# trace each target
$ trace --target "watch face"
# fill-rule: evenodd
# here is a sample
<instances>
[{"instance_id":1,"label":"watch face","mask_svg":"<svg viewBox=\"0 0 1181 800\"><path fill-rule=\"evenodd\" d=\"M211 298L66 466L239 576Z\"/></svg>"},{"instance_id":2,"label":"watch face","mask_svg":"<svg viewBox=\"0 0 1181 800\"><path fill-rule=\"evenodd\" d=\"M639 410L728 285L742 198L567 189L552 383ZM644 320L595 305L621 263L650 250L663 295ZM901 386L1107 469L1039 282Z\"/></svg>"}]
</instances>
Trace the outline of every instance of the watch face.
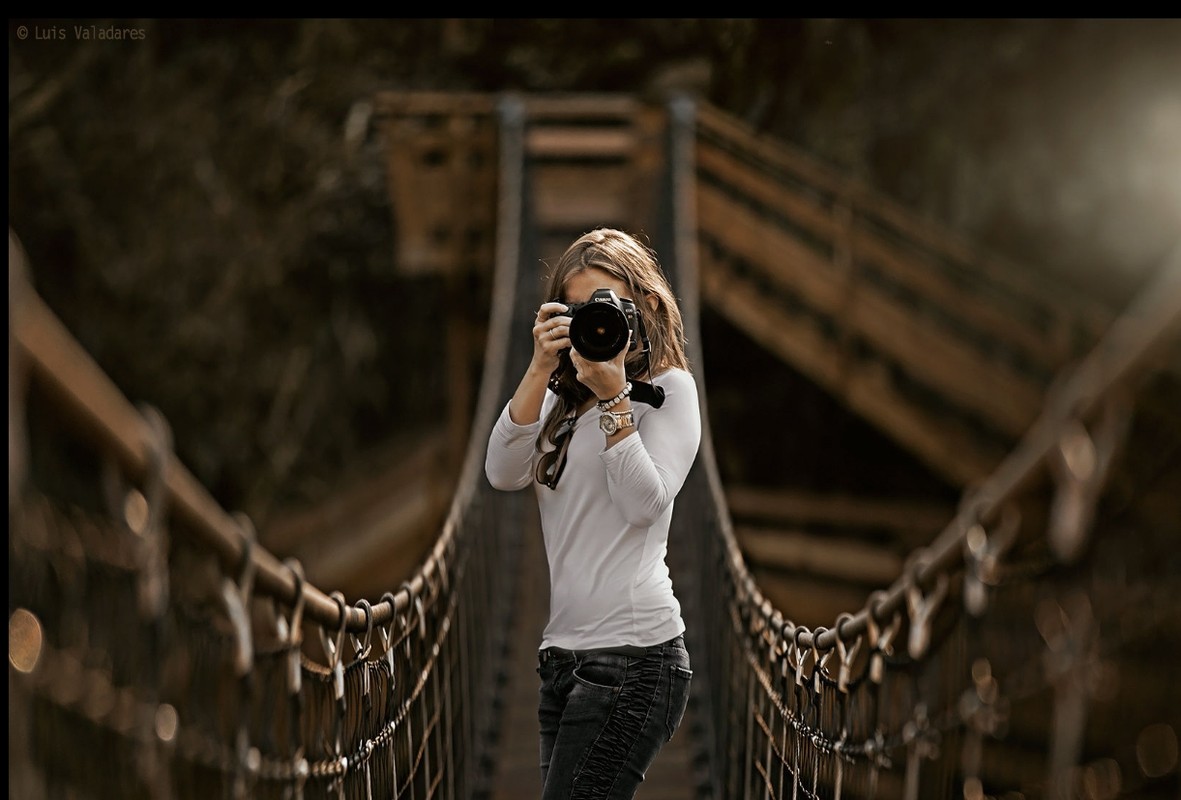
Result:
<instances>
[{"instance_id":1,"label":"watch face","mask_svg":"<svg viewBox=\"0 0 1181 800\"><path fill-rule=\"evenodd\" d=\"M618 421L614 416L608 413L606 413L600 416L599 424L602 431L607 435L611 435L617 432L619 426Z\"/></svg>"}]
</instances>

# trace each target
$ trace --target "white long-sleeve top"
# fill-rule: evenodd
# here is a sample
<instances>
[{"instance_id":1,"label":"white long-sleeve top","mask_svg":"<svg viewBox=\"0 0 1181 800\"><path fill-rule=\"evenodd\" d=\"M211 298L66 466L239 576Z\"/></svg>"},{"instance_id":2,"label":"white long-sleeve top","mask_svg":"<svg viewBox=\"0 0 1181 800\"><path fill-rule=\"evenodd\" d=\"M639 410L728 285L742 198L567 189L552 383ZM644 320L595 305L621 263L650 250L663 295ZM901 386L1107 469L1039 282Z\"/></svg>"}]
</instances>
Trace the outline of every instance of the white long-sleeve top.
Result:
<instances>
[{"instance_id":1,"label":"white long-sleeve top","mask_svg":"<svg viewBox=\"0 0 1181 800\"><path fill-rule=\"evenodd\" d=\"M593 406L576 420L565 469L555 490L534 481L534 468L540 456L535 445L542 421L520 426L510 419L507 403L491 431L485 467L490 484L498 490L520 490L532 484L537 496L551 582L550 612L541 647L581 649L626 645L649 646L663 642L685 632L679 603L674 594L666 559L673 503L695 459L701 436L700 410L694 377L684 370L672 368L652 380L665 391L665 401L659 409L636 401L631 404L638 431L607 449L598 422L601 413ZM544 420L557 397L547 389L539 419Z\"/></svg>"}]
</instances>

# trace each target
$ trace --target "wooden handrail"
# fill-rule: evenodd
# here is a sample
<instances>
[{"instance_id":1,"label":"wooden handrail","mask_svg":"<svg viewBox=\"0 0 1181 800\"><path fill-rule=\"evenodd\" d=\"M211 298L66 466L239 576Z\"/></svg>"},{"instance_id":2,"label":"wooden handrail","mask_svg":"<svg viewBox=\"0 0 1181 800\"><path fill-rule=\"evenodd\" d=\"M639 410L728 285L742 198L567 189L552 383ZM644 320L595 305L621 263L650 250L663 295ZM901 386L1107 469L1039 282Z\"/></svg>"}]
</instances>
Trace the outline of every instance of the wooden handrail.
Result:
<instances>
[{"instance_id":1,"label":"wooden handrail","mask_svg":"<svg viewBox=\"0 0 1181 800\"><path fill-rule=\"evenodd\" d=\"M1118 317L1087 357L1069 372L1023 440L979 488L928 549L926 556L916 573L896 582L873 608L864 608L843 624L842 635L850 638L866 631L869 614L884 622L904 607L909 579L924 589L930 588L937 576L962 566L965 538L974 523L994 524L1007 502L1046 477L1045 465L1068 425L1077 420L1090 421L1116 392L1128 389L1146 365L1151 365L1163 349L1174 344L1181 331L1181 245L1172 251L1153 280L1140 293L1128 309ZM799 644L829 651L837 645L836 624L818 635L806 630L799 636Z\"/></svg>"},{"instance_id":2,"label":"wooden handrail","mask_svg":"<svg viewBox=\"0 0 1181 800\"><path fill-rule=\"evenodd\" d=\"M787 142L765 135L708 103L701 103L696 120L701 138L715 137L733 142L737 151L795 176L816 192L854 204L863 213L868 212L899 232L908 240L930 251L943 254L952 261L966 265L974 265L981 276L1016 295L1036 299L1053 298L1055 303L1070 309L1071 315L1096 335L1110 324L1113 315L1108 309L1066 286L1051 282L1039 273L1009 263L997 256L979 256L979 250L954 234L918 217L895 201L877 192L862 182L844 175Z\"/></svg>"},{"instance_id":3,"label":"wooden handrail","mask_svg":"<svg viewBox=\"0 0 1181 800\"><path fill-rule=\"evenodd\" d=\"M10 325L17 356L35 381L71 416L81 431L101 451L113 455L123 471L135 481L146 479L152 459L152 438L147 421L74 338L29 284L27 260L14 231L9 231L9 263L11 292ZM251 547L239 522L219 505L200 482L174 454L168 453L161 471L170 509L213 551L228 572L239 568L248 548L255 568L255 588L293 606L301 583L281 561L262 547ZM338 603L315 586L303 582L304 615L326 626L340 627L341 621ZM386 605L374 621L384 622L411 607L412 597L400 592L393 610ZM349 630L364 631L368 621L362 609L347 608L345 624ZM410 591L417 596L438 567L430 559L422 572L410 582Z\"/></svg>"}]
</instances>

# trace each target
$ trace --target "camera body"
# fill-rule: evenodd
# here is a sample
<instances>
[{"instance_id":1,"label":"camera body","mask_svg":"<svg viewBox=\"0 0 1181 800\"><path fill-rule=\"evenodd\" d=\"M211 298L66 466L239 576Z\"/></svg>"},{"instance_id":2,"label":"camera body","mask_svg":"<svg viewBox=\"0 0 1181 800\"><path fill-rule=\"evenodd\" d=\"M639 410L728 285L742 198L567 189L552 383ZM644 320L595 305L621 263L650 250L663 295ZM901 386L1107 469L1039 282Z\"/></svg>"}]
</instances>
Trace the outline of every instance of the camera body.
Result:
<instances>
[{"instance_id":1,"label":"camera body","mask_svg":"<svg viewBox=\"0 0 1181 800\"><path fill-rule=\"evenodd\" d=\"M626 348L632 351L639 349L643 338L642 321L637 307L632 300L618 297L610 288L600 288L595 291L587 302L568 304L568 313L572 319L569 329L569 336L574 349L586 359L599 362L609 361Z\"/></svg>"}]
</instances>

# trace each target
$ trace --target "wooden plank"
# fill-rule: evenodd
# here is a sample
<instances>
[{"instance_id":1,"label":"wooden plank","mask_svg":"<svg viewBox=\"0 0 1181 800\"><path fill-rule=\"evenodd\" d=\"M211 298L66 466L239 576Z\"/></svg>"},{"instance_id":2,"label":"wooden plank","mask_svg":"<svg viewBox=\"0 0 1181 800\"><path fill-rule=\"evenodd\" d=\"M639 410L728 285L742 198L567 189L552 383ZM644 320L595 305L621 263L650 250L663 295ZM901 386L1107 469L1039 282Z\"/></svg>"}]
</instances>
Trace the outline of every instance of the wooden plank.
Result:
<instances>
[{"instance_id":1,"label":"wooden plank","mask_svg":"<svg viewBox=\"0 0 1181 800\"><path fill-rule=\"evenodd\" d=\"M584 158L603 159L628 159L635 153L637 146L636 134L629 128L587 127L564 126L560 127L531 127L526 134L526 152L528 157L541 159Z\"/></svg>"},{"instance_id":2,"label":"wooden plank","mask_svg":"<svg viewBox=\"0 0 1181 800\"><path fill-rule=\"evenodd\" d=\"M817 309L822 314L892 357L911 376L1012 435L1023 434L1041 406L1041 389L1013 373L1007 366L984 357L970 345L954 338L956 333L890 298L865 280L850 288L847 276L808 247L734 203L716 190L700 187L698 213L704 231L783 288Z\"/></svg>"},{"instance_id":3,"label":"wooden plank","mask_svg":"<svg viewBox=\"0 0 1181 800\"><path fill-rule=\"evenodd\" d=\"M746 123L708 103L700 103L697 108L697 122L702 135L714 136L733 143L735 149L772 164L782 170L794 173L818 190L832 195L853 196L857 191L857 185L784 141L772 139L769 135L759 133Z\"/></svg>"},{"instance_id":4,"label":"wooden plank","mask_svg":"<svg viewBox=\"0 0 1181 800\"><path fill-rule=\"evenodd\" d=\"M845 198L856 206L858 215L875 216L883 226L897 230L901 236L960 263L968 270L1024 297L1062 309L1061 313L1078 320L1097 335L1106 328L1113 315L1109 310L1067 286L1046 280L1039 271L1008 263L996 257L980 257L978 248L946 230L917 217L914 213L860 181L846 177L799 148L756 131L750 126L708 103L698 103L696 116L701 137L716 137L732 144L732 148L787 172L794 173L802 181L822 193Z\"/></svg>"},{"instance_id":5,"label":"wooden plank","mask_svg":"<svg viewBox=\"0 0 1181 800\"><path fill-rule=\"evenodd\" d=\"M769 302L763 294L740 279L707 248L702 248L699 256L702 299L727 318L738 328L791 365L829 389L838 389L843 375L842 364L845 358L835 342L807 320L787 315L776 304Z\"/></svg>"},{"instance_id":6,"label":"wooden plank","mask_svg":"<svg viewBox=\"0 0 1181 800\"><path fill-rule=\"evenodd\" d=\"M577 118L602 122L610 119L631 120L643 105L634 95L615 93L558 93L556 94L527 94L522 96L529 119L533 121L567 118Z\"/></svg>"},{"instance_id":7,"label":"wooden plank","mask_svg":"<svg viewBox=\"0 0 1181 800\"><path fill-rule=\"evenodd\" d=\"M698 170L714 177L728 188L734 190L744 198L752 200L758 205L765 206L807 230L819 239L832 243L843 232L834 219L831 199L813 192L809 193L802 192L775 178L767 172L708 141L697 142L696 157Z\"/></svg>"},{"instance_id":8,"label":"wooden plank","mask_svg":"<svg viewBox=\"0 0 1181 800\"><path fill-rule=\"evenodd\" d=\"M811 524L842 528L883 529L895 534L902 534L906 542L917 545L930 543L955 516L957 508L953 505L927 500L900 499L770 488L728 484L725 491L730 513L735 519L758 520L781 524L807 525Z\"/></svg>"},{"instance_id":9,"label":"wooden plank","mask_svg":"<svg viewBox=\"0 0 1181 800\"><path fill-rule=\"evenodd\" d=\"M458 114L492 115L499 99L497 95L488 93L465 92L396 91L390 90L376 93L374 97L375 110L381 115L402 116L418 116L434 114L448 116Z\"/></svg>"},{"instance_id":10,"label":"wooden plank","mask_svg":"<svg viewBox=\"0 0 1181 800\"><path fill-rule=\"evenodd\" d=\"M888 299L861 282L847 306L845 321L853 331L891 358L917 380L933 388L958 407L968 410L995 426L998 430L1015 438L1024 434L1041 409L1044 393L1041 387L1015 373L1006 365L989 360L937 323Z\"/></svg>"},{"instance_id":11,"label":"wooden plank","mask_svg":"<svg viewBox=\"0 0 1181 800\"><path fill-rule=\"evenodd\" d=\"M885 373L867 369L855 369L848 372L843 385L843 396L850 408L872 421L933 468L943 473L954 483L962 487L970 486L990 474L1005 455L1005 449L997 442L985 442L957 423L941 418L903 396L892 384Z\"/></svg>"},{"instance_id":12,"label":"wooden plank","mask_svg":"<svg viewBox=\"0 0 1181 800\"><path fill-rule=\"evenodd\" d=\"M387 177L397 236L397 263L400 270L413 274L427 272L452 272L463 261L474 231L494 230L495 202L496 129L489 124L481 124L468 117L454 116L429 123L425 119L400 117L385 122ZM491 243L489 235L482 238Z\"/></svg>"},{"instance_id":13,"label":"wooden plank","mask_svg":"<svg viewBox=\"0 0 1181 800\"><path fill-rule=\"evenodd\" d=\"M565 199L561 204L551 204L543 208L539 207L536 214L537 223L543 227L586 231L596 227L604 226L629 229L632 217L630 207L619 199L608 197L579 196Z\"/></svg>"},{"instance_id":14,"label":"wooden plank","mask_svg":"<svg viewBox=\"0 0 1181 800\"><path fill-rule=\"evenodd\" d=\"M703 299L763 346L814 380L954 483L963 486L985 477L1005 454L1000 446L988 445L966 431L908 400L892 385L884 371L871 364L850 363L834 343L813 326L785 314L780 307L730 273L727 267L704 249L699 258Z\"/></svg>"},{"instance_id":15,"label":"wooden plank","mask_svg":"<svg viewBox=\"0 0 1181 800\"><path fill-rule=\"evenodd\" d=\"M805 572L814 577L823 577L872 587L889 585L901 574L904 558L894 549L871 544L855 538L816 534L800 529L772 529L739 524L734 531L748 562L772 569Z\"/></svg>"},{"instance_id":16,"label":"wooden plank","mask_svg":"<svg viewBox=\"0 0 1181 800\"><path fill-rule=\"evenodd\" d=\"M562 227L586 230L601 224L622 225L633 216L630 193L632 175L626 165L614 167L557 164L536 166L533 175L534 208L537 220L542 227Z\"/></svg>"},{"instance_id":17,"label":"wooden plank","mask_svg":"<svg viewBox=\"0 0 1181 800\"><path fill-rule=\"evenodd\" d=\"M968 291L951 281L943 268L929 261L921 263L902 257L896 247L873 232L857 226L855 218L851 226L852 238L852 258L867 257L892 281L917 292L934 305L986 332L990 338L1018 352L1050 371L1059 367L1070 354L1068 343L1030 323L1023 324L1013 315L1013 302L979 291ZM836 222L831 202L820 201L813 195L792 188L709 142L699 143L697 157L699 167L715 175L725 184L834 247L848 229ZM1048 298L1042 298L1041 307L1045 307Z\"/></svg>"},{"instance_id":18,"label":"wooden plank","mask_svg":"<svg viewBox=\"0 0 1181 800\"><path fill-rule=\"evenodd\" d=\"M527 94L516 95L523 102L527 118L532 121L567 120L576 119L601 123L610 121L629 122L643 107L643 103L631 94L590 93L564 94ZM374 95L375 109L379 114L392 117L451 116L457 115L488 116L494 115L504 94L499 93L410 91L381 91Z\"/></svg>"},{"instance_id":19,"label":"wooden plank","mask_svg":"<svg viewBox=\"0 0 1181 800\"><path fill-rule=\"evenodd\" d=\"M948 280L946 273L930 262L920 262L903 255L897 247L871 232L855 226L852 232L854 251L900 284L919 293L935 306L987 333L990 338L1016 349L1034 363L1051 372L1056 371L1073 355L1071 344L1064 336L1062 317L1050 308L1051 298L1039 298L1036 307L1051 320L1049 326L1018 318L1020 304L985 291L962 291Z\"/></svg>"},{"instance_id":20,"label":"wooden plank","mask_svg":"<svg viewBox=\"0 0 1181 800\"><path fill-rule=\"evenodd\" d=\"M791 290L803 300L830 317L841 313L848 292L847 277L837 269L825 255L786 231L770 224L750 209L742 206L714 187L699 185L697 189L697 214L700 230L719 243L727 250L761 271L780 285Z\"/></svg>"}]
</instances>

